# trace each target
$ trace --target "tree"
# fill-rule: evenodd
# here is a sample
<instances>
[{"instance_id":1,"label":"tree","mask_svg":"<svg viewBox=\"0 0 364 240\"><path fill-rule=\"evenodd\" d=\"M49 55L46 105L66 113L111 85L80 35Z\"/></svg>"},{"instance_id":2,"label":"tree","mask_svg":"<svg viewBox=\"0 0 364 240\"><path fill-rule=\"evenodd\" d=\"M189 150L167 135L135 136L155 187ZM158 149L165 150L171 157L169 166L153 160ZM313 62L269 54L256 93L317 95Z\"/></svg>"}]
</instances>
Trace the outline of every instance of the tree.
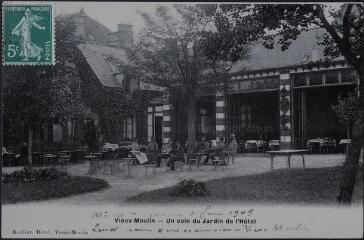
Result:
<instances>
[{"instance_id":1,"label":"tree","mask_svg":"<svg viewBox=\"0 0 364 240\"><path fill-rule=\"evenodd\" d=\"M77 73L74 62L77 61L76 46L79 41L74 34L76 27L71 21L63 19L57 19L55 28L56 30L56 62L54 66L7 66L3 67L4 110L4 116L7 120L8 125L4 126L4 134L9 141L12 133L17 132L18 137L17 141L24 141L22 136L21 129L27 129L28 143L28 163L32 164L33 140L34 131L42 126L47 122L62 118L71 114L79 114L83 107L82 102L78 93L72 90L70 78Z\"/></svg>"},{"instance_id":2,"label":"tree","mask_svg":"<svg viewBox=\"0 0 364 240\"><path fill-rule=\"evenodd\" d=\"M165 88L183 103L187 111L188 141L192 145L196 142L195 111L195 102L197 86L205 79L208 72L221 70L218 66L220 62L210 60L207 56L205 45L208 38L206 32L210 31L211 24L211 19L205 15L202 10L192 5L176 4L171 7L161 6L157 8L154 16L146 13L141 13L146 24L145 28L138 38L138 41L133 51L131 51L130 56L146 82L152 83Z\"/></svg>"},{"instance_id":3,"label":"tree","mask_svg":"<svg viewBox=\"0 0 364 240\"><path fill-rule=\"evenodd\" d=\"M337 116L339 122L346 126L347 130L347 138L350 139L350 129L355 120L356 116L356 111L358 103L358 98L356 94L357 93L350 92L346 98L342 98L341 95L338 96L337 103L338 104L330 106Z\"/></svg>"},{"instance_id":4,"label":"tree","mask_svg":"<svg viewBox=\"0 0 364 240\"><path fill-rule=\"evenodd\" d=\"M338 201L344 203L351 203L352 196L361 149L363 145L364 91L364 32L363 34L364 23L363 4L343 4L340 9L318 4L258 4L254 5L232 4L223 4L206 7L205 11L210 15L215 15L217 32L217 37L224 39L228 36L232 44L217 50L223 52L230 52L234 53L238 47L259 39L264 39L264 46L270 48L275 47L274 36L266 33L274 33L278 38L278 42L283 50L287 49L292 41L296 39L299 34L315 26L326 29L327 33L318 41L325 46L324 54L329 60L343 54L349 65L358 71L360 86L360 96L356 111L358 116L353 125L351 139L351 143L347 152L343 172Z\"/></svg>"}]
</instances>

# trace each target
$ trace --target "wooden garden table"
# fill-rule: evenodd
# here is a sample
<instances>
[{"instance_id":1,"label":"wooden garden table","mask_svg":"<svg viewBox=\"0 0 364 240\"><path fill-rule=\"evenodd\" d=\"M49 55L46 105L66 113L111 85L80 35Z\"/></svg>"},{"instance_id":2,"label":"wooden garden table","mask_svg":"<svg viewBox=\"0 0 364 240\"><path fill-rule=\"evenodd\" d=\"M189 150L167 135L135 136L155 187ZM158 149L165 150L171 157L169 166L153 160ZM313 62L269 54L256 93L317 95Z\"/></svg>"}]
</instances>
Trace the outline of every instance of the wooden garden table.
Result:
<instances>
[{"instance_id":1,"label":"wooden garden table","mask_svg":"<svg viewBox=\"0 0 364 240\"><path fill-rule=\"evenodd\" d=\"M291 156L296 154L297 155L301 155L302 159L303 169L305 169L305 163L304 154L310 152L310 150L308 149L296 149L294 150L282 150L272 151L268 151L266 152L270 154L271 162L271 169L273 169L273 161L274 157L278 155L282 155L287 156L287 167L290 168L290 160Z\"/></svg>"}]
</instances>

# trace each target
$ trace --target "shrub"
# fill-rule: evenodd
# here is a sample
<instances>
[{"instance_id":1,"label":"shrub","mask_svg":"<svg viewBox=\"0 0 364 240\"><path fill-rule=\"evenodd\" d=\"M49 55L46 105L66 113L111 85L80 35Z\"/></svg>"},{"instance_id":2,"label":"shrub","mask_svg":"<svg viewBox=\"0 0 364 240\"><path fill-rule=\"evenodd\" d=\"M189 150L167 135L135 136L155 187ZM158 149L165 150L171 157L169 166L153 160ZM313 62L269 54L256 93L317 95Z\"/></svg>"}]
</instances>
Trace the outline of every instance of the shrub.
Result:
<instances>
[{"instance_id":1,"label":"shrub","mask_svg":"<svg viewBox=\"0 0 364 240\"><path fill-rule=\"evenodd\" d=\"M177 196L184 197L182 196L193 197L205 197L210 196L210 192L207 188L205 183L194 180L196 179L191 178L189 179L185 179L178 183L176 187L174 188L170 194L172 196Z\"/></svg>"},{"instance_id":2,"label":"shrub","mask_svg":"<svg viewBox=\"0 0 364 240\"><path fill-rule=\"evenodd\" d=\"M73 194L77 194L100 190L108 187L110 185L104 180L95 178L79 176L75 176L68 179L64 181L54 181L32 182L25 182L7 183L2 185L2 203L12 203L28 201L41 200L63 197L68 196Z\"/></svg>"},{"instance_id":3,"label":"shrub","mask_svg":"<svg viewBox=\"0 0 364 240\"><path fill-rule=\"evenodd\" d=\"M31 182L35 182L56 181L62 181L67 180L71 177L67 174L69 173L59 171L54 168L49 168L35 169L31 167L27 166L22 170L19 170L14 172L10 174L4 174L3 177L3 183L12 183Z\"/></svg>"}]
</instances>

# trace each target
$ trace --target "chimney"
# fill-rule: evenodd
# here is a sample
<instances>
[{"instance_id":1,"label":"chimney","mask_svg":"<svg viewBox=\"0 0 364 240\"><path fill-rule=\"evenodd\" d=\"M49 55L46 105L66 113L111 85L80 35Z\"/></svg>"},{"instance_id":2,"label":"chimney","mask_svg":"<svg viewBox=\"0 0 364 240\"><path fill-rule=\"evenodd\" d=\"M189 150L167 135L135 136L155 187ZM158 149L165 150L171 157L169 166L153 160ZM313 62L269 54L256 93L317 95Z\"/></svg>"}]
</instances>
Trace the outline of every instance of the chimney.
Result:
<instances>
[{"instance_id":1,"label":"chimney","mask_svg":"<svg viewBox=\"0 0 364 240\"><path fill-rule=\"evenodd\" d=\"M118 24L118 30L115 32L109 33L109 35L108 44L111 46L123 48L128 48L132 47L133 43L133 25L120 23L122 24Z\"/></svg>"},{"instance_id":2,"label":"chimney","mask_svg":"<svg viewBox=\"0 0 364 240\"><path fill-rule=\"evenodd\" d=\"M80 10L80 14L81 16L85 16L86 15L84 9L82 7Z\"/></svg>"},{"instance_id":3,"label":"chimney","mask_svg":"<svg viewBox=\"0 0 364 240\"><path fill-rule=\"evenodd\" d=\"M86 32L85 29L86 21L85 16L86 18L86 14L83 8L82 7L78 13L72 16L72 18L76 25L76 35L81 36L85 36Z\"/></svg>"}]
</instances>

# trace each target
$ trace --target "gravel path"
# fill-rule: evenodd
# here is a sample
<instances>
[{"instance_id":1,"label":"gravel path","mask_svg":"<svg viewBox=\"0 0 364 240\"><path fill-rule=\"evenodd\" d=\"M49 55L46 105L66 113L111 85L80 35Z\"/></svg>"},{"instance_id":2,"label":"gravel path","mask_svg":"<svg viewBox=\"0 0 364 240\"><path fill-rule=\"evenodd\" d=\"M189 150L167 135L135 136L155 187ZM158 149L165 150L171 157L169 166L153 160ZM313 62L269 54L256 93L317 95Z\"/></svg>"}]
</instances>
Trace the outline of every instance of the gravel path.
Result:
<instances>
[{"instance_id":1,"label":"gravel path","mask_svg":"<svg viewBox=\"0 0 364 240\"><path fill-rule=\"evenodd\" d=\"M183 171L168 171L163 167L157 169L157 177L153 176L151 170L149 170L149 176L145 178L145 168L142 166L132 166L131 171L133 178L125 178L126 174L121 171L114 175L107 174L100 172L91 176L104 179L109 182L110 187L100 191L82 194L73 195L68 197L57 199L34 202L22 203L20 204L54 204L58 205L62 204L81 205L86 205L111 204L122 205L125 199L143 192L171 186L183 179L192 177L198 180L203 181L228 177L258 174L270 171L270 159L268 155L264 154L241 154L237 156L234 166L231 164L223 168L219 168L215 171L213 167L209 166L203 166L199 169L195 169L189 170L189 166L185 166ZM345 155L340 154L318 155L306 155L306 168L315 168L337 166L343 164ZM79 175L83 176L88 175L89 163L84 163L80 164L69 166L70 175ZM276 157L274 163L274 169L285 168L286 161L284 157ZM302 167L301 156L291 156L291 168ZM3 173L8 173L20 168L12 167L3 167Z\"/></svg>"}]
</instances>

